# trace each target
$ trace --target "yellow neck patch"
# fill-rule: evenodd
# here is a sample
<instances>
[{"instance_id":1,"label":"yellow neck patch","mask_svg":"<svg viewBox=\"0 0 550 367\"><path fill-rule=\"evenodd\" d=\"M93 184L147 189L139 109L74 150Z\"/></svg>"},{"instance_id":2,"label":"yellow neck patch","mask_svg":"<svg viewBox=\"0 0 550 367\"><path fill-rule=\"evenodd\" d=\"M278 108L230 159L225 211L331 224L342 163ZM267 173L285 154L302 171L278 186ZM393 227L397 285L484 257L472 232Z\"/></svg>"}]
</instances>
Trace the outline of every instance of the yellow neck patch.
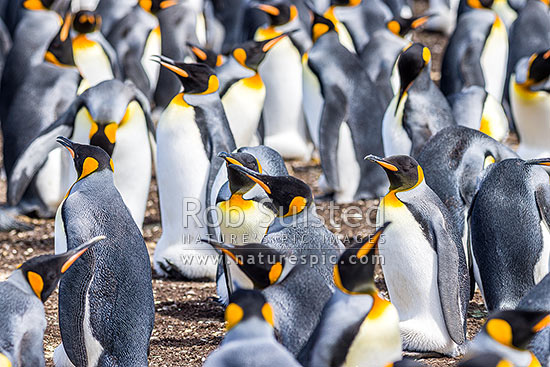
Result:
<instances>
[{"instance_id":1,"label":"yellow neck patch","mask_svg":"<svg viewBox=\"0 0 550 367\"><path fill-rule=\"evenodd\" d=\"M375 235L371 237L369 241L367 241L358 251L356 255L358 259L368 254L371 250L376 244L380 237L381 233L380 231L376 233L375 234Z\"/></svg>"},{"instance_id":2,"label":"yellow neck patch","mask_svg":"<svg viewBox=\"0 0 550 367\"><path fill-rule=\"evenodd\" d=\"M25 0L23 4L24 8L28 9L29 10L47 10L44 6L40 0Z\"/></svg>"},{"instance_id":3,"label":"yellow neck patch","mask_svg":"<svg viewBox=\"0 0 550 367\"><path fill-rule=\"evenodd\" d=\"M367 316L367 319L376 319L383 315L386 310L391 304L390 302L385 300L385 299L380 298L378 294L374 293L373 295L372 293L373 300L373 304Z\"/></svg>"},{"instance_id":4,"label":"yellow neck patch","mask_svg":"<svg viewBox=\"0 0 550 367\"><path fill-rule=\"evenodd\" d=\"M531 353L531 360L529 365L527 366L530 367L540 367L542 366L540 362L532 352ZM509 361L508 364L506 367L511 367L513 366Z\"/></svg>"},{"instance_id":5,"label":"yellow neck patch","mask_svg":"<svg viewBox=\"0 0 550 367\"><path fill-rule=\"evenodd\" d=\"M78 180L80 180L85 177L96 171L99 166L99 162L94 158L90 157L87 157L84 161L83 165L82 172Z\"/></svg>"},{"instance_id":6,"label":"yellow neck patch","mask_svg":"<svg viewBox=\"0 0 550 367\"><path fill-rule=\"evenodd\" d=\"M262 314L266 322L268 322L273 328L274 326L274 322L273 311L271 307L268 303L265 303L262 308Z\"/></svg>"},{"instance_id":7,"label":"yellow neck patch","mask_svg":"<svg viewBox=\"0 0 550 367\"><path fill-rule=\"evenodd\" d=\"M0 353L0 367L12 367L12 363L10 361L4 354Z\"/></svg>"},{"instance_id":8,"label":"yellow neck patch","mask_svg":"<svg viewBox=\"0 0 550 367\"><path fill-rule=\"evenodd\" d=\"M484 133L488 135L488 136L492 136L491 134L491 130L490 121L486 118L483 115L482 117L479 130Z\"/></svg>"},{"instance_id":9,"label":"yellow neck patch","mask_svg":"<svg viewBox=\"0 0 550 367\"><path fill-rule=\"evenodd\" d=\"M288 212L283 216L285 217L298 214L302 212L306 206L307 205L307 201L304 197L300 196L295 196L292 200L289 206Z\"/></svg>"},{"instance_id":10,"label":"yellow neck patch","mask_svg":"<svg viewBox=\"0 0 550 367\"><path fill-rule=\"evenodd\" d=\"M395 193L408 191L413 189L420 185L424 181L424 177L423 170L419 164L418 169L418 179L416 184L412 187L404 190L400 189L395 189L390 191L383 199L380 204L380 206L387 207L400 207L404 205L397 197Z\"/></svg>"},{"instance_id":11,"label":"yellow neck patch","mask_svg":"<svg viewBox=\"0 0 550 367\"><path fill-rule=\"evenodd\" d=\"M79 34L73 39L72 43L73 47L73 50L76 54L79 50L86 49L92 47L93 47L97 44L95 42L87 38L85 34Z\"/></svg>"},{"instance_id":12,"label":"yellow neck patch","mask_svg":"<svg viewBox=\"0 0 550 367\"><path fill-rule=\"evenodd\" d=\"M511 347L513 338L512 329L509 323L504 320L500 319L492 319L487 322L486 326L486 330L490 337L501 344L507 346Z\"/></svg>"},{"instance_id":13,"label":"yellow neck patch","mask_svg":"<svg viewBox=\"0 0 550 367\"><path fill-rule=\"evenodd\" d=\"M513 367L513 364L510 362L506 360L502 360L495 366L498 367Z\"/></svg>"},{"instance_id":14,"label":"yellow neck patch","mask_svg":"<svg viewBox=\"0 0 550 367\"><path fill-rule=\"evenodd\" d=\"M282 272L283 268L282 264L280 262L276 262L271 268L269 272L269 278L270 284L274 284L279 278Z\"/></svg>"},{"instance_id":15,"label":"yellow neck patch","mask_svg":"<svg viewBox=\"0 0 550 367\"><path fill-rule=\"evenodd\" d=\"M41 295L44 285L44 283L42 277L38 274L32 271L28 271L27 274L27 278L30 285L37 297L41 299Z\"/></svg>"},{"instance_id":16,"label":"yellow neck patch","mask_svg":"<svg viewBox=\"0 0 550 367\"><path fill-rule=\"evenodd\" d=\"M264 85L259 73L255 73L257 74L252 77L243 79L243 83L246 87L251 89L260 90Z\"/></svg>"},{"instance_id":17,"label":"yellow neck patch","mask_svg":"<svg viewBox=\"0 0 550 367\"><path fill-rule=\"evenodd\" d=\"M62 67L64 66L55 56L54 54L49 51L47 51L45 55L44 60L51 63L51 64Z\"/></svg>"},{"instance_id":18,"label":"yellow neck patch","mask_svg":"<svg viewBox=\"0 0 550 367\"><path fill-rule=\"evenodd\" d=\"M227 330L231 329L235 326L241 321L244 314L244 312L242 308L238 305L234 303L230 303L227 307L225 313L225 320L227 324L226 326Z\"/></svg>"}]
</instances>

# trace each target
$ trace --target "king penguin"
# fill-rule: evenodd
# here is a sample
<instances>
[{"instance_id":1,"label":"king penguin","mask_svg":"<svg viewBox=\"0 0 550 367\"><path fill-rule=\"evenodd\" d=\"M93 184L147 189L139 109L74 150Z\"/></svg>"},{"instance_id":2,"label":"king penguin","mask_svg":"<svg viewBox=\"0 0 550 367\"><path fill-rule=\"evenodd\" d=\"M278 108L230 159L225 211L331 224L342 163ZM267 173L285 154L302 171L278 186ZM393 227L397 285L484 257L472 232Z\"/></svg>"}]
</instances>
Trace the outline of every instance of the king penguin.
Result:
<instances>
[{"instance_id":1,"label":"king penguin","mask_svg":"<svg viewBox=\"0 0 550 367\"><path fill-rule=\"evenodd\" d=\"M94 86L105 80L110 80L120 76L118 60L116 52L100 32L101 22L101 17L97 14L91 11L81 10L74 15L73 28L77 35L73 39L73 51L75 62L81 74L85 80L85 84L82 89Z\"/></svg>"},{"instance_id":2,"label":"king penguin","mask_svg":"<svg viewBox=\"0 0 550 367\"><path fill-rule=\"evenodd\" d=\"M320 321L306 346L300 354L300 362L307 366L358 366L383 367L402 358L401 340L399 326L399 315L391 303L380 297L374 282L375 265L379 260L375 252L381 236L387 224L382 227L363 244L359 243L348 248L341 256L334 268L334 283L336 287L334 294L325 306Z\"/></svg>"},{"instance_id":3,"label":"king penguin","mask_svg":"<svg viewBox=\"0 0 550 367\"><path fill-rule=\"evenodd\" d=\"M262 115L266 94L266 88L258 71L269 51L285 38L287 34L283 34L276 37L259 42L249 41L237 46L230 54L222 65L216 71L220 78L220 92L224 109L237 147L258 145L257 133Z\"/></svg>"},{"instance_id":4,"label":"king penguin","mask_svg":"<svg viewBox=\"0 0 550 367\"><path fill-rule=\"evenodd\" d=\"M266 299L273 306L274 322L274 328L279 341L295 356L304 348L320 319L324 305L330 298L333 292L331 288L310 265L305 265L308 260L316 259L322 261L319 257L304 258L292 249L285 250L281 252L269 246L257 243L251 243L239 246L217 243L216 241L208 240L210 244L232 259L250 282L250 286L244 287L261 290ZM324 258L333 264L338 261L338 255L333 253Z\"/></svg>"},{"instance_id":5,"label":"king penguin","mask_svg":"<svg viewBox=\"0 0 550 367\"><path fill-rule=\"evenodd\" d=\"M275 149L286 159L296 159L309 160L313 149L307 137L307 129L303 114L302 70L300 46L296 38L305 31L300 29L297 7L286 1L277 1L258 4L258 8L269 15L269 25L258 29L254 38L257 42L273 38L291 30L298 29L297 31L277 43L265 58L259 70L260 75L266 88L266 94L263 112L264 136L264 144Z\"/></svg>"},{"instance_id":6,"label":"king penguin","mask_svg":"<svg viewBox=\"0 0 550 367\"><path fill-rule=\"evenodd\" d=\"M8 204L19 213L44 218L52 218L68 186L63 188L60 193L58 188L61 184L60 171L60 151L54 154L43 167L42 165L48 158L48 155L31 157L32 162L41 161L37 174L22 178L17 172L17 165L24 154L28 146L39 137L41 131L47 128L58 118L63 114L75 97L81 77L74 63L69 32L71 24L71 16L68 12L63 26L50 44L44 56L43 62L30 70L25 80L12 98L12 104L7 118L2 121L3 151L3 161L8 183L8 191L20 190L20 195L15 199L8 200Z\"/></svg>"},{"instance_id":7,"label":"king penguin","mask_svg":"<svg viewBox=\"0 0 550 367\"><path fill-rule=\"evenodd\" d=\"M447 209L436 194L426 184L422 167L410 156L375 157L371 155L366 158L378 164L385 170L390 182L390 191L380 202L377 215L377 223L384 221L393 223L384 231L384 243L379 243L379 254L385 258L382 267L391 303L396 307L399 313L401 334L404 350L422 352L436 352L447 355L456 356L462 354L466 337L466 319L470 290L469 276L466 260L459 233Z\"/></svg>"},{"instance_id":8,"label":"king penguin","mask_svg":"<svg viewBox=\"0 0 550 367\"><path fill-rule=\"evenodd\" d=\"M210 354L204 363L204 367L250 366L265 367L276 365L292 367L300 367L300 365L290 353L281 345L277 342L273 327L275 319L272 307L260 292L251 290L239 290L232 295L231 302L225 310L225 317L227 333L219 348Z\"/></svg>"},{"instance_id":9,"label":"king penguin","mask_svg":"<svg viewBox=\"0 0 550 367\"><path fill-rule=\"evenodd\" d=\"M508 37L506 26L497 14L490 8L493 4L492 0L483 1L473 0L468 0L468 5L474 9L461 15L455 30L450 39L443 58L441 81L441 90L447 96L461 91L466 83L482 87L498 101L502 99L506 76L506 70L508 55Z\"/></svg>"},{"instance_id":10,"label":"king penguin","mask_svg":"<svg viewBox=\"0 0 550 367\"><path fill-rule=\"evenodd\" d=\"M46 318L43 304L55 289L59 280L75 261L92 246L106 237L98 236L68 252L57 255L44 255L32 258L24 263L10 275L6 281L0 283L0 306L3 312L0 318L0 324L3 330L0 339L0 366L6 367L17 366L45 366L43 340L46 327Z\"/></svg>"},{"instance_id":11,"label":"king penguin","mask_svg":"<svg viewBox=\"0 0 550 367\"><path fill-rule=\"evenodd\" d=\"M108 154L99 147L74 143L60 136L57 141L67 149L73 158L78 178L67 194L56 215L55 226L55 243L56 253L73 249L85 239L103 234L107 238L83 255L80 261L67 271L59 285L59 321L62 343L55 351L53 359L56 366L106 366L110 365L147 366L148 362L149 341L153 328L155 311L152 287L151 265L144 240L114 184L113 164Z\"/></svg>"},{"instance_id":12,"label":"king penguin","mask_svg":"<svg viewBox=\"0 0 550 367\"><path fill-rule=\"evenodd\" d=\"M509 131L509 122L503 107L501 103L492 95L487 92L484 88L476 85L465 86L461 92L447 97L453 111L453 115L457 124L481 131L496 140L502 142L507 138Z\"/></svg>"},{"instance_id":13,"label":"king penguin","mask_svg":"<svg viewBox=\"0 0 550 367\"><path fill-rule=\"evenodd\" d=\"M493 353L510 362L510 366L523 367L542 366L534 354L528 350L528 346L535 334L548 327L550 323L550 316L548 312L538 311L506 310L508 311L501 311L491 314L482 329L469 345L466 358L473 356L484 355L487 353Z\"/></svg>"},{"instance_id":14,"label":"king penguin","mask_svg":"<svg viewBox=\"0 0 550 367\"><path fill-rule=\"evenodd\" d=\"M0 120L5 121L15 94L27 75L31 72L32 68L43 62L45 54L52 40L58 32L63 22L63 16L68 6L68 0L47 1L36 0L32 1L17 2L24 10L25 15L21 20L12 38L13 44L5 60L0 89Z\"/></svg>"},{"instance_id":15,"label":"king penguin","mask_svg":"<svg viewBox=\"0 0 550 367\"><path fill-rule=\"evenodd\" d=\"M123 73L124 78L132 80L140 90L152 99L158 80L160 69L160 65L151 60L151 56L161 54L162 41L159 21L157 17L157 13L173 4L173 0L156 0L154 1L139 1L124 18L113 26L111 31L107 35L107 39L116 51Z\"/></svg>"},{"instance_id":16,"label":"king penguin","mask_svg":"<svg viewBox=\"0 0 550 367\"><path fill-rule=\"evenodd\" d=\"M342 15L345 18L346 13L359 13L357 8L361 5L361 0L330 0L331 4L322 16L328 19L334 24L334 28L338 34L339 42L352 53L357 53L354 41L345 23L341 21Z\"/></svg>"},{"instance_id":17,"label":"king penguin","mask_svg":"<svg viewBox=\"0 0 550 367\"><path fill-rule=\"evenodd\" d=\"M331 195L338 203L347 203L360 199L371 199L382 195L387 181L381 172L363 160L364 156L371 152L382 154L384 150L382 139L382 131L380 123L384 112L376 87L364 70L358 57L340 44L333 23L329 20L314 13L312 29L314 45L303 58L304 74L304 103L310 134L319 150L323 172L323 188L326 194Z\"/></svg>"},{"instance_id":18,"label":"king penguin","mask_svg":"<svg viewBox=\"0 0 550 367\"><path fill-rule=\"evenodd\" d=\"M130 82L124 83L118 80L108 80L88 89L74 100L65 113L33 140L20 155L9 179L8 202L17 204L39 168L38 179L43 172L45 182L50 184L47 190L43 189L50 205L59 205L65 193L76 178L69 159L66 155L61 156L59 148L54 144L56 135L61 135L83 144L91 144L103 148L112 158L116 168L114 175L115 183L139 228L143 223L152 172L152 160L155 130L150 114L149 100ZM43 171L42 164L47 160L61 159L57 166L52 166L59 171ZM56 179L56 173L59 181L50 182Z\"/></svg>"},{"instance_id":19,"label":"king penguin","mask_svg":"<svg viewBox=\"0 0 550 367\"><path fill-rule=\"evenodd\" d=\"M484 134L476 130L461 126L454 126L443 129L428 141L418 157L418 162L423 169L427 185L436 193L448 209L454 222L462 236L464 246L468 244L468 225L467 216L471 204L486 170L491 164L510 158L518 158L512 150Z\"/></svg>"},{"instance_id":20,"label":"king penguin","mask_svg":"<svg viewBox=\"0 0 550 367\"><path fill-rule=\"evenodd\" d=\"M516 129L520 142L517 151L521 157L527 159L545 157L550 156L550 150L548 146L548 140L550 136L550 127L548 123L550 119L550 49L543 51L524 58L519 61L510 79L510 85L509 98Z\"/></svg>"},{"instance_id":21,"label":"king penguin","mask_svg":"<svg viewBox=\"0 0 550 367\"><path fill-rule=\"evenodd\" d=\"M428 139L437 132L445 127L457 124L452 115L452 111L446 99L430 77L431 65L431 53L428 48L418 43L415 43L406 47L401 54L397 62L397 67L400 83L399 92L395 94L385 112L382 124L382 133L385 156L401 154L417 156Z\"/></svg>"},{"instance_id":22,"label":"king penguin","mask_svg":"<svg viewBox=\"0 0 550 367\"><path fill-rule=\"evenodd\" d=\"M216 156L219 152L235 150L235 143L220 99L218 78L211 68L204 64L187 64L174 62L164 57L159 57L158 62L177 76L183 86L183 92L177 94L161 115L157 128L157 175L163 232L154 253L154 267L158 273L166 275L170 272L189 278L204 278L215 279L216 267L215 260L206 265L195 263L184 263L189 256L217 259L216 252L199 240L213 233L215 225L208 217L209 207L216 204L210 201L211 192L215 179L224 160Z\"/></svg>"},{"instance_id":23,"label":"king penguin","mask_svg":"<svg viewBox=\"0 0 550 367\"><path fill-rule=\"evenodd\" d=\"M471 242L475 277L489 311L515 308L523 296L549 272L550 250L550 188L548 176L543 167L550 166L550 159L543 159L526 161L519 159L508 159L492 166L485 176L471 206L470 213Z\"/></svg>"}]
</instances>

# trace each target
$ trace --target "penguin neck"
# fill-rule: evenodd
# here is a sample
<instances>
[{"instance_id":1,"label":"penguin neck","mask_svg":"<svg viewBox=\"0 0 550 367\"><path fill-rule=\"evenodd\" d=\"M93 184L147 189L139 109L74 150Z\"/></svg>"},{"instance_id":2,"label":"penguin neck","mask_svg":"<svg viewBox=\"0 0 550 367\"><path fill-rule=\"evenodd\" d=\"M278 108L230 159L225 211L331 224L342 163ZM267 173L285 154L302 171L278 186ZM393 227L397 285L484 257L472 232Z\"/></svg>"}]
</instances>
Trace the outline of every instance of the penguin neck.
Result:
<instances>
[{"instance_id":1,"label":"penguin neck","mask_svg":"<svg viewBox=\"0 0 550 367\"><path fill-rule=\"evenodd\" d=\"M13 285L25 293L33 296L36 297L36 295L28 282L25 278L22 271L18 269L12 273L9 277L6 282L7 282Z\"/></svg>"},{"instance_id":2,"label":"penguin neck","mask_svg":"<svg viewBox=\"0 0 550 367\"><path fill-rule=\"evenodd\" d=\"M269 226L268 232L277 232L286 228L291 228L297 226L302 226L306 225L313 220L317 219L316 209L315 204L312 203L302 211L297 214L284 217L279 216L275 217L274 222Z\"/></svg>"},{"instance_id":3,"label":"penguin neck","mask_svg":"<svg viewBox=\"0 0 550 367\"><path fill-rule=\"evenodd\" d=\"M273 327L264 320L255 317L241 322L228 331L222 343L229 343L233 341L241 340L246 339L252 340L258 338L274 338L274 332Z\"/></svg>"},{"instance_id":4,"label":"penguin neck","mask_svg":"<svg viewBox=\"0 0 550 367\"><path fill-rule=\"evenodd\" d=\"M430 66L426 65L422 71L420 73L415 79L409 89L409 92L415 90L419 91L423 91L428 90L433 82L431 79L430 72Z\"/></svg>"},{"instance_id":5,"label":"penguin neck","mask_svg":"<svg viewBox=\"0 0 550 367\"><path fill-rule=\"evenodd\" d=\"M216 103L221 103L218 91L212 93L206 94L187 94L183 92L180 93L173 98L172 103L184 107L194 107L208 105Z\"/></svg>"},{"instance_id":6,"label":"penguin neck","mask_svg":"<svg viewBox=\"0 0 550 367\"><path fill-rule=\"evenodd\" d=\"M383 199L383 203L384 207L390 206L393 207L399 207L403 205L403 199L405 199L411 195L415 195L416 193L424 191L427 186L423 177L422 180L412 187L407 189L396 189L389 191Z\"/></svg>"}]
</instances>

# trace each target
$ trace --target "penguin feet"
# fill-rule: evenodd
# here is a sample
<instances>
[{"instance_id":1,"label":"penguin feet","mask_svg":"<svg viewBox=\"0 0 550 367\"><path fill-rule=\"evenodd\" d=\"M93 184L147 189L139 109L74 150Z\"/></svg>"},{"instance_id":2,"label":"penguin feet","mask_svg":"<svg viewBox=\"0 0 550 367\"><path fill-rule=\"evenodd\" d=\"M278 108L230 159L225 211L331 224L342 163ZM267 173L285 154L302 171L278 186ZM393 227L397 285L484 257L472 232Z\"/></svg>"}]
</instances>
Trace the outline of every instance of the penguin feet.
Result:
<instances>
[{"instance_id":1,"label":"penguin feet","mask_svg":"<svg viewBox=\"0 0 550 367\"><path fill-rule=\"evenodd\" d=\"M206 249L198 248L194 244L192 249L189 245L177 244L165 248L159 252L158 249L163 247L158 245L154 255L154 269L157 274L161 276L179 280L194 280L198 281L205 280L211 281L215 279L216 272L219 255L211 248Z\"/></svg>"},{"instance_id":2,"label":"penguin feet","mask_svg":"<svg viewBox=\"0 0 550 367\"><path fill-rule=\"evenodd\" d=\"M25 231L31 230L35 227L31 225L24 222L19 221L14 217L19 214L16 209L9 207L0 207L0 231L4 232L14 230L21 231Z\"/></svg>"},{"instance_id":3,"label":"penguin feet","mask_svg":"<svg viewBox=\"0 0 550 367\"><path fill-rule=\"evenodd\" d=\"M465 345L458 345L451 339L446 330L445 325L442 325L445 329L439 327L430 322L424 322L427 320L412 320L402 321L399 325L401 333L402 343L402 349L408 353L420 353L423 358L428 358L425 354L434 354L452 357L457 357L464 354L466 347Z\"/></svg>"}]
</instances>

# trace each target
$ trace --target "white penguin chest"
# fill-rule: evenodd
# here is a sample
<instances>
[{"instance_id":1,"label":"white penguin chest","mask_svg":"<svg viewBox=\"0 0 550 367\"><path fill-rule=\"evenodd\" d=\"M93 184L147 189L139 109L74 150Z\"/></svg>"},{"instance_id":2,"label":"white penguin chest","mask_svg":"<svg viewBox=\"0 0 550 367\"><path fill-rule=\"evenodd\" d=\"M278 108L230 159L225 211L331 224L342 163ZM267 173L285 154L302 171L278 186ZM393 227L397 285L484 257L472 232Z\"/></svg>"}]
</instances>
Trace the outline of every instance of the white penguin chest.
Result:
<instances>
[{"instance_id":1,"label":"white penguin chest","mask_svg":"<svg viewBox=\"0 0 550 367\"><path fill-rule=\"evenodd\" d=\"M508 54L508 37L505 25L495 13L496 19L486 40L484 48L480 60L485 81L485 90L499 101L503 98L502 97L506 74Z\"/></svg>"},{"instance_id":2,"label":"white penguin chest","mask_svg":"<svg viewBox=\"0 0 550 367\"><path fill-rule=\"evenodd\" d=\"M150 83L151 89L155 88L157 83L161 65L151 60L152 55L161 55L161 33L160 26L157 26L150 32L146 42L141 60L141 63L148 77Z\"/></svg>"},{"instance_id":3,"label":"white penguin chest","mask_svg":"<svg viewBox=\"0 0 550 367\"><path fill-rule=\"evenodd\" d=\"M266 90L264 85L259 75L249 78L243 79L232 85L224 95L222 99L222 103L237 147L250 146L252 139L255 135L258 127L265 100Z\"/></svg>"},{"instance_id":4,"label":"white penguin chest","mask_svg":"<svg viewBox=\"0 0 550 367\"><path fill-rule=\"evenodd\" d=\"M394 96L387 108L384 115L382 125L382 134L385 156L398 155L408 155L411 153L412 145L412 141L403 127L404 107L409 95L405 93L402 98L398 108L396 109L398 101L398 95Z\"/></svg>"},{"instance_id":5,"label":"white penguin chest","mask_svg":"<svg viewBox=\"0 0 550 367\"><path fill-rule=\"evenodd\" d=\"M90 39L84 35L78 35L73 41L73 54L75 63L84 79L86 79L89 87L94 86L103 81L113 79L114 77L110 61L105 52L100 44Z\"/></svg>"}]
</instances>

